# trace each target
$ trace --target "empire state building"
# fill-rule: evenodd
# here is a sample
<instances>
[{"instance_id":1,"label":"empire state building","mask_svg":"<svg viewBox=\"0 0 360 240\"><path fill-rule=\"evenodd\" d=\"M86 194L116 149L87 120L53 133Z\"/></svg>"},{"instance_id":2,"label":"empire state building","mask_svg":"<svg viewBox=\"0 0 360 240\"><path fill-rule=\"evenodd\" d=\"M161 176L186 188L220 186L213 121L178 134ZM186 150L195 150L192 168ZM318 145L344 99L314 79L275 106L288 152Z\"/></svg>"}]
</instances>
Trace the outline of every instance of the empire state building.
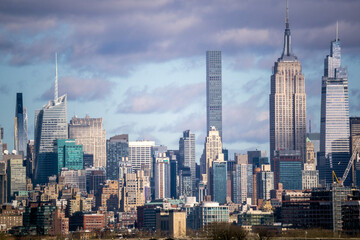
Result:
<instances>
[{"instance_id":1,"label":"empire state building","mask_svg":"<svg viewBox=\"0 0 360 240\"><path fill-rule=\"evenodd\" d=\"M274 152L282 150L295 153L301 157L302 161L304 161L306 152L306 105L305 82L305 78L302 72L301 64L297 57L293 54L291 46L291 36L288 15L288 6L286 12L286 27L284 35L284 43L283 52L280 58L275 63L273 69L273 74L271 77L271 91L269 100L270 110L270 153L271 161L274 161Z\"/></svg>"}]
</instances>

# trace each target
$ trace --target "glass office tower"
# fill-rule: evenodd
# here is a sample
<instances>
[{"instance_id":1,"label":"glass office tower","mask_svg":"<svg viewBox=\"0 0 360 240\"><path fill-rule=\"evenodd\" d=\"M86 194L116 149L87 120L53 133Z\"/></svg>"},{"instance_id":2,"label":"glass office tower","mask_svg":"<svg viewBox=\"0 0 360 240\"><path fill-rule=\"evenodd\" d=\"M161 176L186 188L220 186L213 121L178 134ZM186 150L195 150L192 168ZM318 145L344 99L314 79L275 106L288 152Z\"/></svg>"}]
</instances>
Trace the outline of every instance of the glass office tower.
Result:
<instances>
[{"instance_id":1,"label":"glass office tower","mask_svg":"<svg viewBox=\"0 0 360 240\"><path fill-rule=\"evenodd\" d=\"M320 143L320 158L318 163L320 179L320 183L324 184L328 184L332 183L332 171L334 171L338 177L342 177L350 159L349 152L349 138L350 134L349 113L348 80L347 69L341 66L341 50L340 41L338 38L338 34L336 34L336 39L331 42L330 53L324 60L324 75L322 79L321 110ZM351 177L349 175L345 184L350 184Z\"/></svg>"}]
</instances>

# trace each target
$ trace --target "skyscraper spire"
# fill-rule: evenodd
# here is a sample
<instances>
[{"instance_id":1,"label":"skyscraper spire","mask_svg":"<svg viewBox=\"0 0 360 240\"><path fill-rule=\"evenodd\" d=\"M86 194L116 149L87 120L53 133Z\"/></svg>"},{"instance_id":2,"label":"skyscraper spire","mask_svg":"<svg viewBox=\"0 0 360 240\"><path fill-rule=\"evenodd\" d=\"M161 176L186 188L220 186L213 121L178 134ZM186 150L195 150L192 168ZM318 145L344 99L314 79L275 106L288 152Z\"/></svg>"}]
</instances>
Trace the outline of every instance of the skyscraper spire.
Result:
<instances>
[{"instance_id":1,"label":"skyscraper spire","mask_svg":"<svg viewBox=\"0 0 360 240\"><path fill-rule=\"evenodd\" d=\"M54 100L55 102L58 98L58 75L57 60L57 53L55 53L56 69L55 85L54 90Z\"/></svg>"},{"instance_id":2,"label":"skyscraper spire","mask_svg":"<svg viewBox=\"0 0 360 240\"><path fill-rule=\"evenodd\" d=\"M289 14L288 1L286 1L286 21L285 19L286 26L284 36L284 46L282 55L280 59L286 61L292 61L297 60L297 57L292 53L291 44L291 36L289 24Z\"/></svg>"},{"instance_id":3,"label":"skyscraper spire","mask_svg":"<svg viewBox=\"0 0 360 240\"><path fill-rule=\"evenodd\" d=\"M289 11L288 6L288 0L286 0L286 26L287 30L289 27L289 19L288 14L289 16L289 12L288 9Z\"/></svg>"},{"instance_id":4,"label":"skyscraper spire","mask_svg":"<svg viewBox=\"0 0 360 240\"><path fill-rule=\"evenodd\" d=\"M338 26L338 22L337 20L336 27L336 37L335 41L337 42L339 39L339 33L338 29L339 31Z\"/></svg>"}]
</instances>

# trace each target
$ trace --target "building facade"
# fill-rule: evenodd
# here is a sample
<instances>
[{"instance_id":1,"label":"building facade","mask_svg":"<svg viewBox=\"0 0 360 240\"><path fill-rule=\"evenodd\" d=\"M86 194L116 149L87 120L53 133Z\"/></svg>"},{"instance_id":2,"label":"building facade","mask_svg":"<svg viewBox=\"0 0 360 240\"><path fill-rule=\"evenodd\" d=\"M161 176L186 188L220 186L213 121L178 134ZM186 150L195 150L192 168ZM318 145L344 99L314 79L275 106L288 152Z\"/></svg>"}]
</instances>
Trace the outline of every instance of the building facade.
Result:
<instances>
[{"instance_id":1,"label":"building facade","mask_svg":"<svg viewBox=\"0 0 360 240\"><path fill-rule=\"evenodd\" d=\"M206 76L207 108L207 133L213 125L219 132L220 137L222 138L222 70L221 51L206 51Z\"/></svg>"},{"instance_id":2,"label":"building facade","mask_svg":"<svg viewBox=\"0 0 360 240\"><path fill-rule=\"evenodd\" d=\"M65 168L73 170L79 170L83 169L83 146L81 145L77 145L74 139L57 139L56 142L57 158L58 160L56 165L57 169L57 175L63 169L61 168Z\"/></svg>"},{"instance_id":3,"label":"building facade","mask_svg":"<svg viewBox=\"0 0 360 240\"><path fill-rule=\"evenodd\" d=\"M324 60L324 75L322 79L321 110L320 141L320 158L318 163L320 178L320 182L323 184L332 184L332 171L334 171L338 177L342 176L348 164L350 158L349 153L350 149L349 144L350 129L349 122L349 107L348 84L348 80L347 69L341 65L341 50L340 41L337 35L335 40L331 42L330 53ZM350 175L345 184L348 185L351 181L351 177Z\"/></svg>"},{"instance_id":4,"label":"building facade","mask_svg":"<svg viewBox=\"0 0 360 240\"><path fill-rule=\"evenodd\" d=\"M142 170L150 173L152 170L152 159L153 161L152 154L152 147L154 147L156 142L144 140L142 141L129 142L129 161L130 161L132 165L134 170ZM151 171L148 170L150 169Z\"/></svg>"},{"instance_id":5,"label":"building facade","mask_svg":"<svg viewBox=\"0 0 360 240\"><path fill-rule=\"evenodd\" d=\"M179 155L180 159L179 160L181 167L189 167L191 172L192 186L192 195L190 196L194 196L195 192L196 182L196 176L195 155L195 134L191 133L190 129L185 131L183 133L183 137L180 138L179 145Z\"/></svg>"},{"instance_id":6,"label":"building facade","mask_svg":"<svg viewBox=\"0 0 360 240\"><path fill-rule=\"evenodd\" d=\"M155 199L159 199L170 198L171 194L170 193L170 172L170 163L169 158L165 156L167 155L164 153L159 153L159 154L155 159L155 167L154 165L155 171Z\"/></svg>"},{"instance_id":7,"label":"building facade","mask_svg":"<svg viewBox=\"0 0 360 240\"><path fill-rule=\"evenodd\" d=\"M291 36L288 18L288 10L287 8L286 27L284 35L284 46L282 55L275 64L273 70L273 74L271 78L270 109L270 160L273 161L275 150L299 150L303 161L305 160L306 146L306 105L305 82L305 78L302 72L301 64L297 57L293 54L291 46Z\"/></svg>"},{"instance_id":8,"label":"building facade","mask_svg":"<svg viewBox=\"0 0 360 240\"><path fill-rule=\"evenodd\" d=\"M301 158L301 154L300 151L290 150L279 150L281 151L276 151L272 167L272 171L274 172L275 186L277 188L279 183L283 183L283 188L287 190L302 190L302 176L303 162Z\"/></svg>"},{"instance_id":9,"label":"building facade","mask_svg":"<svg viewBox=\"0 0 360 240\"><path fill-rule=\"evenodd\" d=\"M22 93L17 93L16 102L15 116L14 123L14 149L18 152L16 153L23 155L25 158L26 154L28 137L27 119L28 121L26 108L23 107L23 97Z\"/></svg>"},{"instance_id":10,"label":"building facade","mask_svg":"<svg viewBox=\"0 0 360 240\"><path fill-rule=\"evenodd\" d=\"M57 158L55 150L55 141L58 139L68 139L67 111L67 96L64 95L49 102L40 110L35 112L35 170L35 183L40 184L48 182L48 177L57 174L56 170Z\"/></svg>"},{"instance_id":11,"label":"building facade","mask_svg":"<svg viewBox=\"0 0 360 240\"><path fill-rule=\"evenodd\" d=\"M106 167L106 132L103 128L103 122L102 118L90 118L88 115L83 118L79 118L75 116L70 120L69 129L69 139L75 139L77 145L83 145L83 149L84 153L89 154L93 154L93 167Z\"/></svg>"},{"instance_id":12,"label":"building facade","mask_svg":"<svg viewBox=\"0 0 360 240\"><path fill-rule=\"evenodd\" d=\"M223 204L226 202L227 192L227 165L225 161L215 161L213 162L212 171L212 181L211 187L212 185L212 192L211 190L212 196L212 201L217 202L221 203L219 204Z\"/></svg>"},{"instance_id":13,"label":"building facade","mask_svg":"<svg viewBox=\"0 0 360 240\"><path fill-rule=\"evenodd\" d=\"M107 175L107 179L114 180L118 180L119 178L119 163L123 158L127 158L129 155L129 151L128 134L123 134L121 135L117 135L113 137L106 141L107 160L106 169Z\"/></svg>"}]
</instances>

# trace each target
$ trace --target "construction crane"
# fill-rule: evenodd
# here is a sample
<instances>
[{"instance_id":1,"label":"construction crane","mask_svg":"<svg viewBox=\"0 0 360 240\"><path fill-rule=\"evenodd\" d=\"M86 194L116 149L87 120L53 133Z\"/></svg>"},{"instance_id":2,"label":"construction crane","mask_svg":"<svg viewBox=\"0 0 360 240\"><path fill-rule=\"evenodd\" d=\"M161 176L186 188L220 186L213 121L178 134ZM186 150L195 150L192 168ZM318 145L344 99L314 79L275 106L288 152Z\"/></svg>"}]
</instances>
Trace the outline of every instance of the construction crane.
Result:
<instances>
[{"instance_id":1,"label":"construction crane","mask_svg":"<svg viewBox=\"0 0 360 240\"><path fill-rule=\"evenodd\" d=\"M360 136L356 141L353 148L352 155L348 163L348 165L344 172L343 176L340 180L340 181L338 180L334 171L333 172L333 183L334 181L334 174L338 184L339 182L342 186L345 181L351 168L356 157L359 152L360 142Z\"/></svg>"}]
</instances>

